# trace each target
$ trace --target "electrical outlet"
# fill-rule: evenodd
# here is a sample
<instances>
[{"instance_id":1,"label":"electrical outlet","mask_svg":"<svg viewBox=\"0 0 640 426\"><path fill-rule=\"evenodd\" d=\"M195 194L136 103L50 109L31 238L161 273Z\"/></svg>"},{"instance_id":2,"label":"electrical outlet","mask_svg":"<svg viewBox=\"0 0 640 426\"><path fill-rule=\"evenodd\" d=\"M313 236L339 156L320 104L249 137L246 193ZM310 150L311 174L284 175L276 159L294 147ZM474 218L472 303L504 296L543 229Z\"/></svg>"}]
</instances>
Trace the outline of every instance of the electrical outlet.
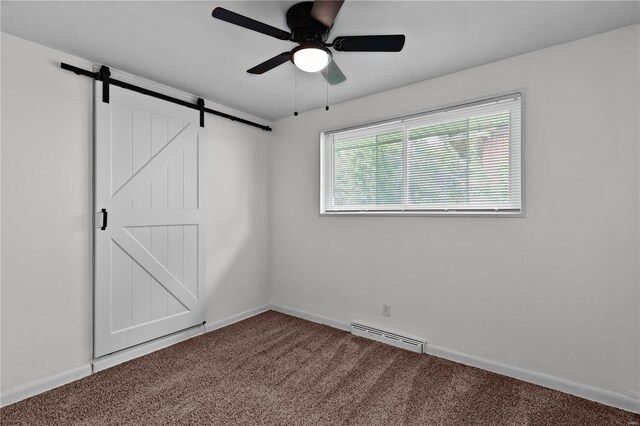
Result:
<instances>
[{"instance_id":1,"label":"electrical outlet","mask_svg":"<svg viewBox=\"0 0 640 426\"><path fill-rule=\"evenodd\" d=\"M385 316L390 317L391 313L391 305L389 304L383 304L383 309L382 313L384 317Z\"/></svg>"}]
</instances>

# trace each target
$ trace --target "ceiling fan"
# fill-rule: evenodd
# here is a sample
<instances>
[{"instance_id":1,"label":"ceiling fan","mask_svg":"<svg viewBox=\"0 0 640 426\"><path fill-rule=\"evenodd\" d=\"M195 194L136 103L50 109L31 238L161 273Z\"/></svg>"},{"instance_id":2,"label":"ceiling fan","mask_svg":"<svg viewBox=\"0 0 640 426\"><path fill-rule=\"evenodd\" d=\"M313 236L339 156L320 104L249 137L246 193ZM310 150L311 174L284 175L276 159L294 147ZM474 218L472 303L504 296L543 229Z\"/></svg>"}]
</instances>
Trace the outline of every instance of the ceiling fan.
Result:
<instances>
[{"instance_id":1,"label":"ceiling fan","mask_svg":"<svg viewBox=\"0 0 640 426\"><path fill-rule=\"evenodd\" d=\"M288 9L286 19L290 32L279 29L220 7L215 8L212 13L213 17L278 39L295 42L300 44L289 52L283 52L248 70L252 74L262 74L290 60L295 65L300 69L307 72L316 72L320 71L331 86L347 80L345 76L332 58L331 48L337 51L352 52L400 52L405 44L405 35L376 35L342 36L334 38L331 44L327 42L331 28L344 0L314 0L295 4Z\"/></svg>"}]
</instances>

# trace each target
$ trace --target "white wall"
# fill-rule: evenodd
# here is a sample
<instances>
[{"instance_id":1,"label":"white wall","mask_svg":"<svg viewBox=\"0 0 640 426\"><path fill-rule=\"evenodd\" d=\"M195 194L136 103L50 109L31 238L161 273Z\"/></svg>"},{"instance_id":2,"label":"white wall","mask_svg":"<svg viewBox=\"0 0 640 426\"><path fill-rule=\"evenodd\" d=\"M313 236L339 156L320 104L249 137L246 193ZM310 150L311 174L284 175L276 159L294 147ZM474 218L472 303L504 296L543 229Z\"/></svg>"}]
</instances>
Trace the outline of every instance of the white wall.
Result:
<instances>
[{"instance_id":1,"label":"white wall","mask_svg":"<svg viewBox=\"0 0 640 426\"><path fill-rule=\"evenodd\" d=\"M92 277L91 264L92 242L92 80L60 69L61 61L90 70L92 63L2 32L1 49L1 140L1 246L1 374L0 393L5 395L59 375L85 371L91 360L92 330ZM268 207L267 132L207 114L208 156L208 288L207 323L213 323L268 303Z\"/></svg>"},{"instance_id":2,"label":"white wall","mask_svg":"<svg viewBox=\"0 0 640 426\"><path fill-rule=\"evenodd\" d=\"M631 404L640 395L639 156L639 28L633 26L337 105L275 122L271 153L271 277L272 303L344 322L356 321L420 337L437 347L615 393ZM516 90L526 88L525 127L526 218L354 217L319 217L319 131L382 119ZM391 318L382 317L382 302L392 303Z\"/></svg>"},{"instance_id":3,"label":"white wall","mask_svg":"<svg viewBox=\"0 0 640 426\"><path fill-rule=\"evenodd\" d=\"M222 118L207 115L208 149L208 259L208 288L207 323L213 323L251 309L268 304L270 300L268 281L268 233L269 220L268 197L268 154L270 133Z\"/></svg>"},{"instance_id":4,"label":"white wall","mask_svg":"<svg viewBox=\"0 0 640 426\"><path fill-rule=\"evenodd\" d=\"M1 392L42 378L76 369L87 364L91 357L91 273L91 154L92 83L57 68L55 61L67 61L77 66L90 67L89 63L2 33L1 46L1 192L2 200L1 223L1 341L0 366L2 373Z\"/></svg>"},{"instance_id":5,"label":"white wall","mask_svg":"<svg viewBox=\"0 0 640 426\"><path fill-rule=\"evenodd\" d=\"M273 303L347 322L354 320L426 338L432 345L637 398L640 390L639 161L638 30L635 26L424 82L276 122L273 135L216 117L206 117L209 137L209 244L207 321L213 323L269 302L270 293ZM1 271L1 393L86 366L91 358L91 80L58 69L60 60L89 69L87 61L2 33ZM526 88L526 219L406 217L319 217L319 131L394 116L522 88ZM382 302L392 303L392 317L380 316Z\"/></svg>"}]
</instances>

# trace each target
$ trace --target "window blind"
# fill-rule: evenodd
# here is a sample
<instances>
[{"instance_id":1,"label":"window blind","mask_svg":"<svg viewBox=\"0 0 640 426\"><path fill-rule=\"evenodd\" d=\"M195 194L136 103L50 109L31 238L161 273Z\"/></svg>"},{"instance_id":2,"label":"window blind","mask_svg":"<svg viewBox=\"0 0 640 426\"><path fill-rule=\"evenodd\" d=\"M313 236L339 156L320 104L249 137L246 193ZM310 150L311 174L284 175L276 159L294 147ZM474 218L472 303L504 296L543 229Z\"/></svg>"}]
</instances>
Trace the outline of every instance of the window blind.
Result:
<instances>
[{"instance_id":1,"label":"window blind","mask_svg":"<svg viewBox=\"0 0 640 426\"><path fill-rule=\"evenodd\" d=\"M521 95L506 97L407 117L380 124L324 133L322 139L322 166L321 213L356 212L409 212L462 213L485 212L521 213Z\"/></svg>"}]
</instances>

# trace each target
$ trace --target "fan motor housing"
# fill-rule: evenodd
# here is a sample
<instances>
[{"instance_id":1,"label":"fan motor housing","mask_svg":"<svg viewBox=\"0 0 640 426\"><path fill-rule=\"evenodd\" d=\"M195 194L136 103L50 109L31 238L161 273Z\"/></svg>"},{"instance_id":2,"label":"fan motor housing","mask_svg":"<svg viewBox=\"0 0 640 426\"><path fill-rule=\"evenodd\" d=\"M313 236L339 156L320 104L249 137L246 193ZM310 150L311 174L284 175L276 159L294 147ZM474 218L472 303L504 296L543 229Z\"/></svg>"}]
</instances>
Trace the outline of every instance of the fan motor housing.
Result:
<instances>
[{"instance_id":1,"label":"fan motor housing","mask_svg":"<svg viewBox=\"0 0 640 426\"><path fill-rule=\"evenodd\" d=\"M288 9L286 16L287 24L291 32L293 41L300 43L308 42L325 43L329 36L330 29L311 18L311 10L313 6L313 2L309 1L295 4Z\"/></svg>"}]
</instances>

